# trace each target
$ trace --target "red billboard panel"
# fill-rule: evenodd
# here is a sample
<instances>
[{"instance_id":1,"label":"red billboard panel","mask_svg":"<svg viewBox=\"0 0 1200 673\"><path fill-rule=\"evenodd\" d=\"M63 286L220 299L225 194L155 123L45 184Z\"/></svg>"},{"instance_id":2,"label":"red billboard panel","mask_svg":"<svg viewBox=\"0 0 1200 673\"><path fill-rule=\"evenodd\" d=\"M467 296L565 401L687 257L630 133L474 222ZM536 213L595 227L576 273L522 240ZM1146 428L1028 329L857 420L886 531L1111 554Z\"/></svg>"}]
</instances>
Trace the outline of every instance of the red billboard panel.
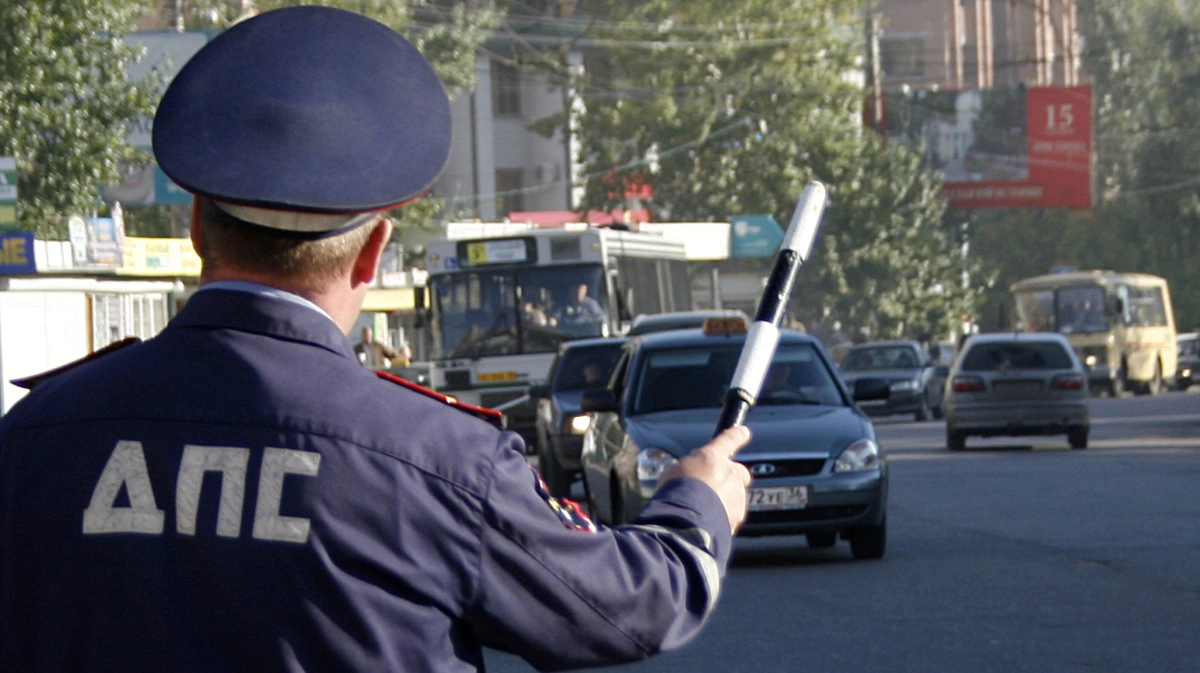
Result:
<instances>
[{"instance_id":1,"label":"red billboard panel","mask_svg":"<svg viewBox=\"0 0 1200 673\"><path fill-rule=\"evenodd\" d=\"M945 173L944 195L958 208L1022 207L1063 207L1085 209L1092 207L1092 93L1090 85L1071 87L1039 87L1024 89L900 93L886 97L888 142L901 142L922 152L927 162Z\"/></svg>"}]
</instances>

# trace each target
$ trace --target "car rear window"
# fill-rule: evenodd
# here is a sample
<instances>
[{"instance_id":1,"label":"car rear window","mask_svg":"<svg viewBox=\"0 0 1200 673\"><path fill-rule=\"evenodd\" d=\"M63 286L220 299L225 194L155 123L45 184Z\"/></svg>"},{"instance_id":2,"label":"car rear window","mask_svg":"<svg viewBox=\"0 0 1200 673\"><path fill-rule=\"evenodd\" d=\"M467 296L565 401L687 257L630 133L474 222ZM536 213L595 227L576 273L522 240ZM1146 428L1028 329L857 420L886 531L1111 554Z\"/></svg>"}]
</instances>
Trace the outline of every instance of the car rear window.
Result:
<instances>
[{"instance_id":1,"label":"car rear window","mask_svg":"<svg viewBox=\"0 0 1200 673\"><path fill-rule=\"evenodd\" d=\"M979 343L970 347L964 357L961 369L965 371L991 371L1011 369L1070 369L1073 365L1070 355L1061 344L1051 341L1037 342L1020 342Z\"/></svg>"}]
</instances>

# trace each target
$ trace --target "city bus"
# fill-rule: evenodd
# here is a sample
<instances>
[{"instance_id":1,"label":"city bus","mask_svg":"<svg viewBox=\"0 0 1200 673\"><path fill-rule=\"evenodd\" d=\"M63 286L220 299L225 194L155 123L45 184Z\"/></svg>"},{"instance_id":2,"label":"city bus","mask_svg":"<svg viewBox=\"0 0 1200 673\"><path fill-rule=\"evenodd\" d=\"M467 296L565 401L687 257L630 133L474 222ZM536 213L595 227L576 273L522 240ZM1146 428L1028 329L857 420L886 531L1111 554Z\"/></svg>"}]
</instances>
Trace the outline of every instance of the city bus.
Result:
<instances>
[{"instance_id":1,"label":"city bus","mask_svg":"<svg viewBox=\"0 0 1200 673\"><path fill-rule=\"evenodd\" d=\"M1106 391L1115 397L1127 389L1139 394L1157 394L1174 379L1177 365L1176 329L1168 285L1163 278L1147 274L1088 270L1048 274L1018 281L1011 286L1020 329L1031 332L1050 331L1063 333L1090 372L1089 381L1092 391Z\"/></svg>"},{"instance_id":2,"label":"city bus","mask_svg":"<svg viewBox=\"0 0 1200 673\"><path fill-rule=\"evenodd\" d=\"M533 439L537 406L528 400L528 387L543 384L559 345L566 340L612 336L625 332L634 315L695 309L684 243L655 234L602 227L538 229L479 238L438 240L426 244L432 352L429 382L436 390L473 404L505 412L509 427Z\"/></svg>"}]
</instances>

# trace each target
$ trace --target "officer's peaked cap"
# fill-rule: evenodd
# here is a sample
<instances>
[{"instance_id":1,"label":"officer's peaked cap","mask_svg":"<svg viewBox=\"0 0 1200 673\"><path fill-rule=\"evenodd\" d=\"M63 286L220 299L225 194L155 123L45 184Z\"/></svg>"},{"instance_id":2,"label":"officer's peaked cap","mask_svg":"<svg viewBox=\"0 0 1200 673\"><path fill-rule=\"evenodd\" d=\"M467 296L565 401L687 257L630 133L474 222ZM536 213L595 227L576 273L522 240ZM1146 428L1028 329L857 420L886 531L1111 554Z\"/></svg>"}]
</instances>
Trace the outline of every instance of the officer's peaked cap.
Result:
<instances>
[{"instance_id":1,"label":"officer's peaked cap","mask_svg":"<svg viewBox=\"0 0 1200 673\"><path fill-rule=\"evenodd\" d=\"M235 216L259 225L317 235L344 230L373 218L365 216L403 203L425 192L443 168L449 153L451 126L448 98L439 78L417 49L389 27L356 13L327 7L301 6L269 11L237 24L210 41L187 62L169 86L160 103L153 124L153 150L164 174L192 193L209 198Z\"/></svg>"}]
</instances>

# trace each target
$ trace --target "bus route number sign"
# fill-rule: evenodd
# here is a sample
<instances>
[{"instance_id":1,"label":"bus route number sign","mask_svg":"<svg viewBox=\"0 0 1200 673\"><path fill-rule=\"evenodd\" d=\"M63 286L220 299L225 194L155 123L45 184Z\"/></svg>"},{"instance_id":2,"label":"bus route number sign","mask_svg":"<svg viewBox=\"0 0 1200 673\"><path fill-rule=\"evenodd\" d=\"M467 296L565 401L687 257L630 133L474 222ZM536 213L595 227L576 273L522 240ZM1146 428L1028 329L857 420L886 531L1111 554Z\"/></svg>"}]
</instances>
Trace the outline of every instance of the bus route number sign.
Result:
<instances>
[{"instance_id":1,"label":"bus route number sign","mask_svg":"<svg viewBox=\"0 0 1200 673\"><path fill-rule=\"evenodd\" d=\"M460 258L464 258L468 266L474 266L494 264L502 264L523 263L531 261L528 246L526 239L497 239L499 240L475 241L465 243L465 255L460 249Z\"/></svg>"}]
</instances>

